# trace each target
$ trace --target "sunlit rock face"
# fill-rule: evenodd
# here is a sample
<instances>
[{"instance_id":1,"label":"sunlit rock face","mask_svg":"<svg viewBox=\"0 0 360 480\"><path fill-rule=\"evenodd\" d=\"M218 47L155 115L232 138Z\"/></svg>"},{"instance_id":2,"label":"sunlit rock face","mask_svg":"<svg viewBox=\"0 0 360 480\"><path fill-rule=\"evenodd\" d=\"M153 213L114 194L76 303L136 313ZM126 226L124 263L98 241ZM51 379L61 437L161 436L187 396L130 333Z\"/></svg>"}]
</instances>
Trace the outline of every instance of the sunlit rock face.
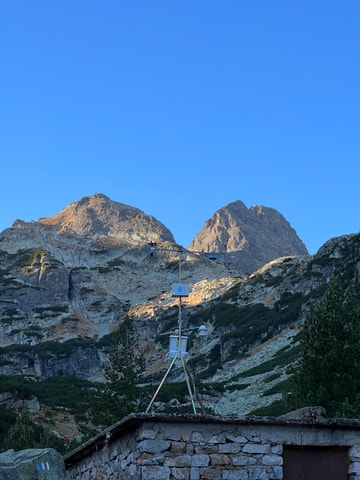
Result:
<instances>
[{"instance_id":1,"label":"sunlit rock face","mask_svg":"<svg viewBox=\"0 0 360 480\"><path fill-rule=\"evenodd\" d=\"M247 208L244 203L238 200L220 209L209 219L205 223L202 229L194 238L188 249L193 251L218 252L218 261L227 262L234 270L248 274L255 271L263 265L279 257L290 256L307 255L307 249L287 220L275 209L262 206L255 206Z\"/></svg>"}]
</instances>

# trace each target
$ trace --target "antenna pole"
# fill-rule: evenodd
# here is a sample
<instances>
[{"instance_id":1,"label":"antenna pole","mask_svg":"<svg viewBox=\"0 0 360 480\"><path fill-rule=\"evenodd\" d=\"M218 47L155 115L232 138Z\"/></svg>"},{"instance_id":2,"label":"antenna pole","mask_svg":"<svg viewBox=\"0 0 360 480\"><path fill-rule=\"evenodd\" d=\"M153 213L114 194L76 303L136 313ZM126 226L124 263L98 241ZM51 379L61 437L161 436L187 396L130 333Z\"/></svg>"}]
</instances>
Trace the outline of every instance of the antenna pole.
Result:
<instances>
[{"instance_id":1,"label":"antenna pole","mask_svg":"<svg viewBox=\"0 0 360 480\"><path fill-rule=\"evenodd\" d=\"M145 414L149 412L155 400L177 359L180 359L185 376L186 383L194 414L197 414L195 399L199 401L201 408L204 414L204 407L199 397L196 392L194 381L191 376L188 368L186 364L185 356L187 352L185 352L187 337L183 337L182 312L182 297L188 297L188 285L181 283L181 251L179 257L179 283L172 286L172 296L179 298L178 328L176 334L176 352L160 383L155 392L145 412ZM185 347L183 349L183 342L185 343ZM175 336L171 336L170 341Z\"/></svg>"}]
</instances>

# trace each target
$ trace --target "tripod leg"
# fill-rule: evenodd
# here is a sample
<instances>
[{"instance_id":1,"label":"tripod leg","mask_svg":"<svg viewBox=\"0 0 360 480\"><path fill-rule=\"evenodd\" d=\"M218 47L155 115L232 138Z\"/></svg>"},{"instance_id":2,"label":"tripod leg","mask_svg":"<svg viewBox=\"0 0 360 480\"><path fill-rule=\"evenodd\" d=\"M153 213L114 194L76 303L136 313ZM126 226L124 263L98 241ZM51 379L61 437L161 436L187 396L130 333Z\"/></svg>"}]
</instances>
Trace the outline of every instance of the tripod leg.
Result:
<instances>
[{"instance_id":1,"label":"tripod leg","mask_svg":"<svg viewBox=\"0 0 360 480\"><path fill-rule=\"evenodd\" d=\"M158 387L153 396L147 408L145 413L148 413L159 392L166 379L172 368L178 356L178 353L173 359L168 368Z\"/></svg>"},{"instance_id":2,"label":"tripod leg","mask_svg":"<svg viewBox=\"0 0 360 480\"><path fill-rule=\"evenodd\" d=\"M202 412L202 413L206 414L205 409L200 396L197 392L194 379L193 378L190 371L189 371L188 367L184 361L184 369L186 372L186 374L189 378L191 382L192 386L193 395L198 402L201 408Z\"/></svg>"},{"instance_id":3,"label":"tripod leg","mask_svg":"<svg viewBox=\"0 0 360 480\"><path fill-rule=\"evenodd\" d=\"M191 401L193 409L193 411L196 416L197 413L194 398L194 394L191 388L190 382L190 378L188 370L183 356L181 354L181 359L185 376L189 394Z\"/></svg>"}]
</instances>

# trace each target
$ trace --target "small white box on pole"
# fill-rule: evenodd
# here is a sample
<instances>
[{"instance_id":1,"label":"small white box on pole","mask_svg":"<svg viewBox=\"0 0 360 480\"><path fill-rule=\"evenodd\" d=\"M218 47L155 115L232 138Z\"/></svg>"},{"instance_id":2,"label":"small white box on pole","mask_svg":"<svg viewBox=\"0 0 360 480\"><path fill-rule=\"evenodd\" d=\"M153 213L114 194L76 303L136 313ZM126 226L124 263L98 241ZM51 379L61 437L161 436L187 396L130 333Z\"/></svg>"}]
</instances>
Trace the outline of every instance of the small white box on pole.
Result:
<instances>
[{"instance_id":1,"label":"small white box on pole","mask_svg":"<svg viewBox=\"0 0 360 480\"><path fill-rule=\"evenodd\" d=\"M187 344L188 336L181 336L181 340L178 335L170 335L169 344L169 348L168 357L173 358L179 354L181 351L181 354L184 358L187 354ZM181 348L179 348L179 343L181 343Z\"/></svg>"},{"instance_id":2,"label":"small white box on pole","mask_svg":"<svg viewBox=\"0 0 360 480\"><path fill-rule=\"evenodd\" d=\"M189 288L187 284L179 283L177 283L172 285L172 297L188 297L189 295Z\"/></svg>"}]
</instances>

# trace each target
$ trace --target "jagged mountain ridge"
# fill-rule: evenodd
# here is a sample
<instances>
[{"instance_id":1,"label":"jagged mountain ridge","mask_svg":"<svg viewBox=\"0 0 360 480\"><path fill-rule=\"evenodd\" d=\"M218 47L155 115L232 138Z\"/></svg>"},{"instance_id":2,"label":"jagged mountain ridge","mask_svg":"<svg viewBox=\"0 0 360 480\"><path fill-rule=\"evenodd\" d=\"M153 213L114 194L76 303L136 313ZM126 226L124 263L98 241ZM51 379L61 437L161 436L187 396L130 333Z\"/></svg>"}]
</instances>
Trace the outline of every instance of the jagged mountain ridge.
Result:
<instances>
[{"instance_id":1,"label":"jagged mountain ridge","mask_svg":"<svg viewBox=\"0 0 360 480\"><path fill-rule=\"evenodd\" d=\"M232 283L227 269L219 263L210 261L203 256L189 253L176 244L170 231L160 222L135 208L112 201L102 194L97 194L73 203L63 209L59 214L33 222L15 221L13 226L0 234L1 269L3 285L0 295L1 336L0 345L25 342L32 344L47 340L64 340L84 335L99 338L111 332L125 311L131 307L158 297L157 304L171 304L172 300L169 291L170 285L178 280L178 264L180 251L186 264L183 275L191 279L194 295L197 291L199 300L209 295L204 289L204 277L208 286L216 279L219 291ZM158 242L156 253L151 252L148 244L149 240ZM149 301L149 311L154 309L153 301Z\"/></svg>"},{"instance_id":2,"label":"jagged mountain ridge","mask_svg":"<svg viewBox=\"0 0 360 480\"><path fill-rule=\"evenodd\" d=\"M241 273L243 269L237 264L231 264L231 271L222 257L214 263L205 256L188 251L177 245L171 232L160 222L136 208L113 201L102 194L95 194L71 203L56 215L30 222L15 221L13 226L0 234L0 248L2 252L2 268L6 275L6 283L0 298L0 313L2 317L0 346L25 341L35 344L40 340L64 340L87 334L92 337L99 338L111 332L125 310L136 304L143 304L146 298L157 298L157 305L171 305L171 297L163 292L169 292L170 283L178 281L177 263L179 259L179 251L186 268L182 270L186 281L192 285L192 300L198 303L219 294L232 284L234 275ZM231 250L240 245L241 228L245 225L246 208L242 202L236 202L223 210L232 214L214 214L224 229L222 219L232 218L232 225L238 218L242 222L238 229L231 229L227 236ZM273 238L268 231L274 228L272 218L280 217L281 221L276 223L277 230L281 231L281 225L290 228L284 218L274 210L264 213L266 233L258 231L260 238ZM296 252L300 241L294 232L293 247L286 246L283 252ZM158 243L155 255L149 251L148 240ZM282 252L278 247L274 254L267 248L267 256L271 260ZM259 263L250 257L246 265ZM34 326L42 329L41 336ZM58 315L53 312L55 304ZM154 302L149 302L151 311ZM9 327L14 322L17 328ZM236 206L240 211L236 217Z\"/></svg>"},{"instance_id":3,"label":"jagged mountain ridge","mask_svg":"<svg viewBox=\"0 0 360 480\"><path fill-rule=\"evenodd\" d=\"M215 212L213 216L207 220L201 230L194 238L188 248L192 250L224 252L233 269L249 274L274 259L285 256L309 254L307 249L287 220L275 209L259 205L248 208L239 200L229 204Z\"/></svg>"},{"instance_id":4,"label":"jagged mountain ridge","mask_svg":"<svg viewBox=\"0 0 360 480\"><path fill-rule=\"evenodd\" d=\"M145 246L149 241L176 243L173 235L167 227L153 217L136 208L111 200L103 194L95 194L71 203L60 212L50 217L40 219L36 222L25 222L17 219L12 226L0 234L0 247L11 254L22 248L45 248L55 257L73 266L77 264L81 265L87 262L86 249L93 253L98 248L124 247L128 250ZM218 210L204 225L200 232L196 234L189 247L189 251L202 252L220 252L219 261L228 265L235 273L250 273L273 259L290 255L307 255L307 249L287 220L276 209L260 206L247 208L239 199ZM65 252L71 257L67 260L64 256Z\"/></svg>"},{"instance_id":5,"label":"jagged mountain ridge","mask_svg":"<svg viewBox=\"0 0 360 480\"><path fill-rule=\"evenodd\" d=\"M13 226L0 234L1 264L3 276L3 286L0 297L0 345L5 346L18 343L34 345L44 341L57 340L64 341L86 335L91 338L98 339L113 331L125 311L137 305L142 305L141 310L151 318L156 314L157 309L169 308L174 302L170 295L170 285L178 280L179 251L184 251L175 243L173 235L162 223L133 207L113 201L102 194L95 194L71 203L56 215L33 222L15 221ZM281 225L286 229L283 237L293 235L293 246L285 245L284 251L307 251L285 219L276 210L257 207L255 218L252 209L248 210L242 202L238 201L215 213L213 223L216 239L219 231L224 235L224 224L232 225L226 233L227 247L232 252L241 247L244 236L241 229L254 230L247 219L254 217L257 226L259 212L266 231L259 231L251 237L258 244L258 238L274 238L270 231L281 231ZM191 285L190 303L197 305L219 295L236 282L235 274L243 270L229 269L222 261L209 261L208 257L185 251L181 255L183 280ZM149 252L148 240L157 242L157 249L154 254ZM278 246L272 257L267 247L267 255L271 260L280 253ZM202 231L209 232L207 223Z\"/></svg>"},{"instance_id":6,"label":"jagged mountain ridge","mask_svg":"<svg viewBox=\"0 0 360 480\"><path fill-rule=\"evenodd\" d=\"M152 258L147 245L140 241L136 247L122 246L115 240L115 247L106 234L81 236L70 233L60 234L51 226L46 226L48 238L54 243L30 243L38 247L26 248L26 234L16 243L17 230L5 238L6 231L0 235L0 374L17 375L40 379L52 376L74 374L86 379L101 380L102 365L106 362L107 336L119 323L124 312L129 310L135 321L136 330L142 343L150 348L146 375L162 375L167 364L164 360L168 348L159 334L176 327L178 315L177 301L172 298L169 291L172 282L178 279L180 255L182 259L183 280L191 285L190 295L183 303L184 326L192 328L205 323L210 331L204 342L192 337L189 363L209 386L209 392L203 395L204 402L218 413L236 415L247 414L282 398L277 386L288 379L288 365L296 358L299 332L303 321L314 304L321 300L330 279L336 274L346 284L360 277L360 235L351 235L329 240L316 255L293 256L276 259L247 276L231 275L226 266L205 256L186 251L170 241L161 241ZM72 267L73 253L61 253L66 261L62 261L59 253L66 244L80 250L87 263L81 265L79 254L75 258L77 265ZM169 375L169 381L181 380L181 367ZM7 241L12 250L7 252L3 247ZM218 392L213 385L224 385ZM0 403L11 402L0 397Z\"/></svg>"},{"instance_id":7,"label":"jagged mountain ridge","mask_svg":"<svg viewBox=\"0 0 360 480\"><path fill-rule=\"evenodd\" d=\"M261 394L287 378L286 368L295 352L297 334L312 305L320 300L330 279L336 274L348 281L360 275L360 235L353 235L330 240L314 256L304 255L276 259L247 276L235 275L222 263L180 248L160 225L160 236L149 238L159 243L152 257L147 242L152 231L141 226L144 232L131 237L131 242L116 237L115 227L110 236L103 225L99 235L93 216L86 216L87 228L80 226L82 234L73 233L74 225L64 230L64 213L62 219L42 219L38 222L15 222L14 226L0 234L0 340L0 373L14 375L23 374L40 378L58 375L59 370L67 375L74 374L89 379L101 379L102 366L106 359L106 347L102 341L119 323L124 312L130 311L136 321L136 329L143 344L149 347L148 374L162 374L167 347L160 339L159 333L175 328L178 316L177 301L171 298L170 285L178 280L180 256L182 260L182 280L191 285L191 293L183 305L184 324L192 328L204 323L209 327L209 335L202 344L197 338L192 339L191 361L208 384L224 383L227 389L220 394L216 392L204 397L205 401L221 413L244 414L279 398L281 393ZM107 198L101 195L96 199L88 197L81 207L95 200L106 204ZM279 358L278 366L265 368L267 361ZM181 369L174 371L169 380L181 379ZM279 361L284 352L289 353L290 359ZM250 373L264 364L263 373ZM75 201L73 207L80 207Z\"/></svg>"}]
</instances>

